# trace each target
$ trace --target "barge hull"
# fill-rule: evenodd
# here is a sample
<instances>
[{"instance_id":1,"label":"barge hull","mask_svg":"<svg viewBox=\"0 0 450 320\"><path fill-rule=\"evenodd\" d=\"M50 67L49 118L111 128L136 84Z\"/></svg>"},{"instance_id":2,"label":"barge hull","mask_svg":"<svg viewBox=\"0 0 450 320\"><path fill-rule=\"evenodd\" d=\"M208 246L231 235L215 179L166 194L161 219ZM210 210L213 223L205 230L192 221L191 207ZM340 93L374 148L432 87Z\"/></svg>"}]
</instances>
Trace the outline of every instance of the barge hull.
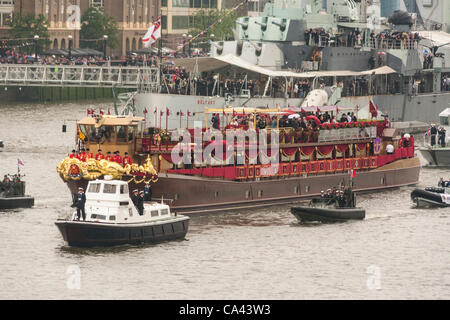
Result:
<instances>
[{"instance_id":1,"label":"barge hull","mask_svg":"<svg viewBox=\"0 0 450 320\"><path fill-rule=\"evenodd\" d=\"M279 178L243 181L235 181L220 179L215 179L192 176L160 173L158 180L152 187L154 198L172 199L171 210L177 213L188 215L207 214L216 212L294 203L319 195L321 191L342 184L349 185L350 175L346 172L337 174L322 174L303 176L283 177ZM403 159L376 169L358 172L353 180L353 190L359 192L381 190L416 184L419 180L420 165L419 158ZM88 181L82 180L75 181L71 180L67 182L72 193L76 193L79 186L86 187ZM130 183L130 191L136 188L143 189L143 184L137 185Z\"/></svg>"}]
</instances>

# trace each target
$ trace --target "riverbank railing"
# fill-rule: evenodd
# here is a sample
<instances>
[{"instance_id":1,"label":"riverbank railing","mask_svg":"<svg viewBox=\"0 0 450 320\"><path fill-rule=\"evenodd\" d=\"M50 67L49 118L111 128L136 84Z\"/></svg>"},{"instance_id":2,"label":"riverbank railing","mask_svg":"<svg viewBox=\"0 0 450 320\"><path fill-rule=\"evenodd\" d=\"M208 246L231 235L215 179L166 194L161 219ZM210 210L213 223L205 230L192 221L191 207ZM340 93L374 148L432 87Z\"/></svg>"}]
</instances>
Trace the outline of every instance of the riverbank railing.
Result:
<instances>
[{"instance_id":1,"label":"riverbank railing","mask_svg":"<svg viewBox=\"0 0 450 320\"><path fill-rule=\"evenodd\" d=\"M144 67L91 66L24 65L14 64L0 64L0 84L8 86L49 86L96 87L135 88L137 89L143 87L156 89L159 85L159 72L158 68Z\"/></svg>"}]
</instances>

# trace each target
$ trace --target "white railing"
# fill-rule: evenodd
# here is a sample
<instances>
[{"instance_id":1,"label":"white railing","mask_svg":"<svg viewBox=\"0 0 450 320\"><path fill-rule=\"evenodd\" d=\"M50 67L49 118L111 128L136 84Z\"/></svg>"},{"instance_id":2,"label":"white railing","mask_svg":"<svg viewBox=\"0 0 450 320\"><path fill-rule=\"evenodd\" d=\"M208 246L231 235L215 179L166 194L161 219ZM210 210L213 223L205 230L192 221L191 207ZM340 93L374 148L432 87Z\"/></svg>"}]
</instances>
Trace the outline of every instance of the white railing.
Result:
<instances>
[{"instance_id":1,"label":"white railing","mask_svg":"<svg viewBox=\"0 0 450 320\"><path fill-rule=\"evenodd\" d=\"M159 70L156 68L142 67L128 67L86 66L68 66L46 65L30 65L8 64L2 64L0 67L0 84L11 86L51 86L100 87L135 88L156 88L159 84Z\"/></svg>"}]
</instances>

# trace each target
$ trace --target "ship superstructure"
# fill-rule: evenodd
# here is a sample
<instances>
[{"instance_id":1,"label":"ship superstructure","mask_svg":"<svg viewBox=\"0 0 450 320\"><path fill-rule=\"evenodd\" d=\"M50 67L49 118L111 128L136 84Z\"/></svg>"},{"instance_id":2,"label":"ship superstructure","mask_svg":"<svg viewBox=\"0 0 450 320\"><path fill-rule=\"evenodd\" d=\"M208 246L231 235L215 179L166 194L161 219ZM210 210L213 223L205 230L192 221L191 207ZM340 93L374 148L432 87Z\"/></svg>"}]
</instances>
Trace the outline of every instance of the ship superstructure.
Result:
<instances>
[{"instance_id":1,"label":"ship superstructure","mask_svg":"<svg viewBox=\"0 0 450 320\"><path fill-rule=\"evenodd\" d=\"M380 18L380 3L376 1L364 1L348 0L338 2L326 12L321 6L323 1L275 0L266 4L263 12L257 17L240 17L236 22L237 39L232 41L214 41L209 56L174 59L175 67L183 68L190 75L182 80L172 73L164 75L160 92L139 91L135 96L134 105L124 110L142 116L145 110L153 110L157 117L148 117L151 124L157 126L161 112L168 120L168 129L180 127L179 114L185 114L180 124L193 127L194 121L203 121L202 112L205 106L219 108L232 107L290 107L336 105L358 107L361 112L367 112L370 99L395 121L408 121L413 120L434 121L450 96L450 92L443 84L443 79L450 74L450 35L443 31L420 28L415 16L399 13L389 20ZM305 82L307 89L301 89ZM169 116L164 112L169 108ZM296 85L300 87L296 92Z\"/></svg>"}]
</instances>

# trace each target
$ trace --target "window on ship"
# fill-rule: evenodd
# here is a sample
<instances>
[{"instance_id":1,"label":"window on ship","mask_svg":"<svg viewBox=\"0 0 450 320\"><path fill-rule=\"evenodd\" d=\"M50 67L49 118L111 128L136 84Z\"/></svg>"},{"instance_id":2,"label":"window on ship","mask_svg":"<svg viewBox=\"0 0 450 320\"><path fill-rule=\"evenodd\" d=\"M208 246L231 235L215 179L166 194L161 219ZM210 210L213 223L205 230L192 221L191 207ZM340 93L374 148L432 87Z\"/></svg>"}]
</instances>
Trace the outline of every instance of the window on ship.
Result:
<instances>
[{"instance_id":1,"label":"window on ship","mask_svg":"<svg viewBox=\"0 0 450 320\"><path fill-rule=\"evenodd\" d=\"M116 193L116 185L110 184L105 184L104 186L103 193L114 194Z\"/></svg>"}]
</instances>

